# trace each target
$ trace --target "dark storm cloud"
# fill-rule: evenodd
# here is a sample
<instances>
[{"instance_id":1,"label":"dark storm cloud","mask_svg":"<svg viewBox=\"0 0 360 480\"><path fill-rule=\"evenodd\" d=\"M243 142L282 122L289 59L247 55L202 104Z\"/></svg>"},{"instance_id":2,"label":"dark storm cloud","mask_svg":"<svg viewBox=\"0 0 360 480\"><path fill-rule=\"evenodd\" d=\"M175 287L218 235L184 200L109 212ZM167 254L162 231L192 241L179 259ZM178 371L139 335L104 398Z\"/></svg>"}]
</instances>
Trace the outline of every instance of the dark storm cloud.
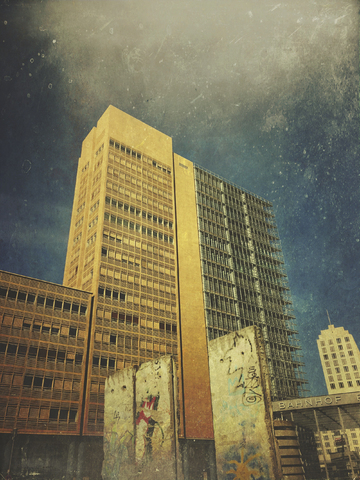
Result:
<instances>
[{"instance_id":1,"label":"dark storm cloud","mask_svg":"<svg viewBox=\"0 0 360 480\"><path fill-rule=\"evenodd\" d=\"M358 5L356 1L329 0L322 2L303 0L284 2L264 0L222 1L34 1L28 2L3 2L1 31L1 117L3 125L1 145L1 189L4 208L0 214L2 255L0 267L61 283L77 163L81 142L110 103L173 137L176 152L273 202L293 294L301 341L310 366L310 387L318 394L323 383L315 342L321 328L326 328L326 307L331 312L333 323L346 327L360 342L360 329L355 320L360 314L359 290L360 234L359 228L358 95Z\"/></svg>"}]
</instances>

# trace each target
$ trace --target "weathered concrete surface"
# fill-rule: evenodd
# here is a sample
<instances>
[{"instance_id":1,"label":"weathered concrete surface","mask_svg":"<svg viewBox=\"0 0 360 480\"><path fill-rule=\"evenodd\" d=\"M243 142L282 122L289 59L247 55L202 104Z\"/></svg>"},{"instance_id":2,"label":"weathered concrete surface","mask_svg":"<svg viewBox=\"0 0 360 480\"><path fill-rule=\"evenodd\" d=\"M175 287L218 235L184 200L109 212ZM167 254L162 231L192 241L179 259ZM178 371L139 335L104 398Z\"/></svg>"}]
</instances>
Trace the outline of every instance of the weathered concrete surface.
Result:
<instances>
[{"instance_id":1,"label":"weathered concrete surface","mask_svg":"<svg viewBox=\"0 0 360 480\"><path fill-rule=\"evenodd\" d=\"M172 480L176 478L177 441L177 430L175 406L176 404L173 385L174 371L172 356L167 356L141 365L136 375L136 447L135 452L137 465L142 466L142 478L156 479L155 478Z\"/></svg>"},{"instance_id":2,"label":"weathered concrete surface","mask_svg":"<svg viewBox=\"0 0 360 480\"><path fill-rule=\"evenodd\" d=\"M280 478L278 473L271 422L272 420L269 377L261 334L257 327L248 327L240 331L232 333L209 342L209 360L215 440L218 480L247 480L251 478L262 479L275 479Z\"/></svg>"},{"instance_id":3,"label":"weathered concrete surface","mask_svg":"<svg viewBox=\"0 0 360 480\"><path fill-rule=\"evenodd\" d=\"M104 458L102 472L102 477L106 480L128 479L135 473L134 454L134 384L136 371L132 368L128 368L120 371L107 379L105 386L104 421Z\"/></svg>"},{"instance_id":4,"label":"weathered concrete surface","mask_svg":"<svg viewBox=\"0 0 360 480\"><path fill-rule=\"evenodd\" d=\"M132 367L118 372L107 380L105 388L104 443L104 460L102 474L104 480L129 480L135 477L150 480L173 480L177 478L178 458L176 408L176 378L172 356L165 356L150 362L143 364L137 372Z\"/></svg>"}]
</instances>

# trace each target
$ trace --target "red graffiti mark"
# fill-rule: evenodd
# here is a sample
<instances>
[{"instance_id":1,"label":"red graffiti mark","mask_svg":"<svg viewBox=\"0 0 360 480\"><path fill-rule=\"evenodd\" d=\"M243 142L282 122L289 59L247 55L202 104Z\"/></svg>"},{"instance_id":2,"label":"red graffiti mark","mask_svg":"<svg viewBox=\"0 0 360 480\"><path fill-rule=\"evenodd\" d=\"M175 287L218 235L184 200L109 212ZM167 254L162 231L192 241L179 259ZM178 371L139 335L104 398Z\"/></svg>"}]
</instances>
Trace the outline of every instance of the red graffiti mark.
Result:
<instances>
[{"instance_id":1,"label":"red graffiti mark","mask_svg":"<svg viewBox=\"0 0 360 480\"><path fill-rule=\"evenodd\" d=\"M141 406L142 408L146 408L150 410L154 410L154 406L157 399L157 397L153 396L155 397L152 397L151 401L143 401Z\"/></svg>"},{"instance_id":2,"label":"red graffiti mark","mask_svg":"<svg viewBox=\"0 0 360 480\"><path fill-rule=\"evenodd\" d=\"M142 419L143 420L147 423L145 424L149 424L149 421L151 417L151 414L150 416L146 416L144 413L144 411L140 411L136 420L136 426L137 424L138 426Z\"/></svg>"},{"instance_id":3,"label":"red graffiti mark","mask_svg":"<svg viewBox=\"0 0 360 480\"><path fill-rule=\"evenodd\" d=\"M141 405L141 408L145 408L148 410L157 410L158 400L159 400L159 396L150 396L150 400L144 400ZM138 414L138 415L136 419L136 425L140 425L139 424L143 419L148 425L152 415L146 416L143 410L141 410Z\"/></svg>"}]
</instances>

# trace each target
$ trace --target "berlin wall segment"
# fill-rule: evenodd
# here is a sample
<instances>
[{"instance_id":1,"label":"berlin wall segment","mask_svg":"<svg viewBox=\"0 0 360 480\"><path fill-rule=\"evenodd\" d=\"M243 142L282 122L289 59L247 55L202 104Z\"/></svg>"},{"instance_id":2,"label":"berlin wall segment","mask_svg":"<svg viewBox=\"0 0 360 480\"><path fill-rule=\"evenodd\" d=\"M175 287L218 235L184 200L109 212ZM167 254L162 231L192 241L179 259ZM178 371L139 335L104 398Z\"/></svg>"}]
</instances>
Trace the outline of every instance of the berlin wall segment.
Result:
<instances>
[{"instance_id":1,"label":"berlin wall segment","mask_svg":"<svg viewBox=\"0 0 360 480\"><path fill-rule=\"evenodd\" d=\"M178 459L175 389L174 384L175 380L173 359L170 355L142 364L139 369L129 368L118 372L107 379L105 387L104 444L104 460L102 474L103 480L129 480L134 477L151 480L173 480L177 478L177 457Z\"/></svg>"},{"instance_id":2,"label":"berlin wall segment","mask_svg":"<svg viewBox=\"0 0 360 480\"><path fill-rule=\"evenodd\" d=\"M257 327L248 327L240 331L234 332L209 342L209 355L210 379L214 425L217 470L218 480L227 480L274 479L279 478L272 429L272 422L269 378L261 334Z\"/></svg>"}]
</instances>

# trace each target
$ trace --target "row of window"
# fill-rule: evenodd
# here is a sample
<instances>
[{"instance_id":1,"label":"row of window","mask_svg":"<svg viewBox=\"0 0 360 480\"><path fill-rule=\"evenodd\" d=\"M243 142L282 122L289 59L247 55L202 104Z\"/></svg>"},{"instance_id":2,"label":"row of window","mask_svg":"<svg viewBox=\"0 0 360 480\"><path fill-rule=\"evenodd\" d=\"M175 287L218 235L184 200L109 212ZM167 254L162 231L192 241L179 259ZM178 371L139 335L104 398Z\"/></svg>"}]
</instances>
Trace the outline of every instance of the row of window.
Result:
<instances>
[{"instance_id":1,"label":"row of window","mask_svg":"<svg viewBox=\"0 0 360 480\"><path fill-rule=\"evenodd\" d=\"M102 368L109 369L115 369L116 367L116 359L103 356L94 355L93 358L92 364L94 367L99 366Z\"/></svg>"},{"instance_id":2,"label":"row of window","mask_svg":"<svg viewBox=\"0 0 360 480\"><path fill-rule=\"evenodd\" d=\"M216 279L217 278L207 277L205 274L203 278L203 282L204 290L205 290L217 293L230 297L234 296L233 288L232 284Z\"/></svg>"},{"instance_id":3,"label":"row of window","mask_svg":"<svg viewBox=\"0 0 360 480\"><path fill-rule=\"evenodd\" d=\"M223 212L223 208L222 203L204 194L197 191L196 193L197 203L219 211L219 212Z\"/></svg>"},{"instance_id":4,"label":"row of window","mask_svg":"<svg viewBox=\"0 0 360 480\"><path fill-rule=\"evenodd\" d=\"M229 331L234 331L238 330L238 326L237 317L215 311L210 310L206 310L206 321L207 327L214 327Z\"/></svg>"},{"instance_id":5,"label":"row of window","mask_svg":"<svg viewBox=\"0 0 360 480\"><path fill-rule=\"evenodd\" d=\"M338 383L338 388L345 388L343 381ZM347 381L347 387L353 387L353 381ZM330 383L330 388L332 389L336 389L336 384L334 383ZM356 385L359 386L360 386L360 380L356 380Z\"/></svg>"},{"instance_id":6,"label":"row of window","mask_svg":"<svg viewBox=\"0 0 360 480\"><path fill-rule=\"evenodd\" d=\"M160 295L163 295L166 291L166 293L175 295L176 291L175 286L169 283L165 283L157 281L152 278L147 279L142 276L141 281L139 276L125 270L120 271L116 270L115 271L111 268L102 266L100 268L100 274L105 277L105 276L126 282L133 283L136 285L141 285L145 287L160 291Z\"/></svg>"},{"instance_id":7,"label":"row of window","mask_svg":"<svg viewBox=\"0 0 360 480\"><path fill-rule=\"evenodd\" d=\"M107 173L111 175L112 177L119 178L123 181L125 181L132 184L134 187L140 189L141 187L144 194L146 189L152 194L162 197L169 201L173 200L172 199L172 193L163 190L154 185L151 185L145 182L141 181L141 178L136 178L122 172L118 168L113 168L110 164L107 169Z\"/></svg>"},{"instance_id":8,"label":"row of window","mask_svg":"<svg viewBox=\"0 0 360 480\"><path fill-rule=\"evenodd\" d=\"M80 304L74 302L61 300L43 295L34 293L15 290L10 288L0 287L0 298L6 298L10 300L27 303L28 304L36 304L37 307L43 307L60 311L62 311L74 314L86 315L87 307L86 305Z\"/></svg>"},{"instance_id":9,"label":"row of window","mask_svg":"<svg viewBox=\"0 0 360 480\"><path fill-rule=\"evenodd\" d=\"M139 324L139 319L138 315L127 313L126 314L122 312L112 311L111 314L111 321L119 324L120 325L124 325L137 327ZM158 326L159 330L168 333L172 333L177 334L177 325L164 322L165 321L159 321ZM110 343L112 343L111 341L110 339Z\"/></svg>"},{"instance_id":10,"label":"row of window","mask_svg":"<svg viewBox=\"0 0 360 480\"><path fill-rule=\"evenodd\" d=\"M147 319L143 315L140 319L140 327L143 328L147 327L149 329L151 335L153 334L153 330L158 330L163 331L169 333L170 329L169 325L173 324L167 323L163 320L160 321L158 317L147 317ZM105 319L106 326L108 326L113 314L114 314L113 322L118 322L120 318L116 315L122 314L125 315L125 326L126 324L126 314L123 312L113 312L113 310L105 309L98 307L97 309L96 324L101 325L103 319ZM135 318L136 326L138 322L137 318L137 314L132 314L132 322L134 322L134 316ZM176 328L171 327L171 331L175 334ZM130 319L128 316L128 323ZM120 322L123 322L122 318ZM130 323L126 325L131 325ZM130 313L127 314L130 315Z\"/></svg>"},{"instance_id":11,"label":"row of window","mask_svg":"<svg viewBox=\"0 0 360 480\"><path fill-rule=\"evenodd\" d=\"M109 229L105 228L103 231L103 239L107 240L125 245L129 245L138 249L143 249L143 256L145 251L149 253L149 254L159 256L159 261L163 261L162 257L172 260L172 265L175 257L174 253L166 248L163 248L167 246L160 245L147 243L143 240L133 239L120 235ZM93 255L91 253L89 256Z\"/></svg>"},{"instance_id":12,"label":"row of window","mask_svg":"<svg viewBox=\"0 0 360 480\"><path fill-rule=\"evenodd\" d=\"M100 285L98 288L98 295L103 298L108 299L115 301L125 301L126 299L126 293L108 287L106 288Z\"/></svg>"},{"instance_id":13,"label":"row of window","mask_svg":"<svg viewBox=\"0 0 360 480\"><path fill-rule=\"evenodd\" d=\"M223 182L220 178L215 176L209 172L208 172L196 166L194 168L195 173L195 177L197 180L221 190L222 188Z\"/></svg>"},{"instance_id":14,"label":"row of window","mask_svg":"<svg viewBox=\"0 0 360 480\"><path fill-rule=\"evenodd\" d=\"M126 314L121 312L113 311L111 313L111 318L112 322L115 322L120 324L125 324L129 326L138 326L139 324L139 316L128 313Z\"/></svg>"},{"instance_id":15,"label":"row of window","mask_svg":"<svg viewBox=\"0 0 360 480\"><path fill-rule=\"evenodd\" d=\"M82 353L78 353L62 350L60 347L59 349L30 346L23 344L19 344L0 342L0 353L5 355L14 356L16 355L25 357L27 355L28 357L35 358L45 361L45 360L63 363L80 365L82 363L83 357Z\"/></svg>"},{"instance_id":16,"label":"row of window","mask_svg":"<svg viewBox=\"0 0 360 480\"><path fill-rule=\"evenodd\" d=\"M332 353L331 356L332 359L334 359L338 358L336 353ZM347 351L347 352L349 356L353 356L354 355L352 350ZM328 354L324 354L323 357L326 360L330 359ZM341 352L340 355L340 357L345 357L345 352Z\"/></svg>"},{"instance_id":17,"label":"row of window","mask_svg":"<svg viewBox=\"0 0 360 480\"><path fill-rule=\"evenodd\" d=\"M128 212L137 216L140 217L140 216L146 220L151 221L158 224L162 226L169 227L171 230L173 227L173 222L163 218L135 207L122 202L106 195L105 199L105 203L115 208L123 210L124 212Z\"/></svg>"},{"instance_id":18,"label":"row of window","mask_svg":"<svg viewBox=\"0 0 360 480\"><path fill-rule=\"evenodd\" d=\"M77 212L78 215L85 207L85 202L84 202L78 207Z\"/></svg>"},{"instance_id":19,"label":"row of window","mask_svg":"<svg viewBox=\"0 0 360 480\"><path fill-rule=\"evenodd\" d=\"M128 189L124 187L122 183L112 182L108 180L106 185L108 189L120 194L121 195L143 203L149 206L164 212L169 215L172 216L173 211L172 207L171 207L158 201L157 198L152 199L142 195L142 194Z\"/></svg>"},{"instance_id":20,"label":"row of window","mask_svg":"<svg viewBox=\"0 0 360 480\"><path fill-rule=\"evenodd\" d=\"M196 179L195 184L195 185L197 192L202 192L202 193L210 196L220 201L221 203L222 199L222 195L221 191L217 188L215 188L208 184L200 182Z\"/></svg>"},{"instance_id":21,"label":"row of window","mask_svg":"<svg viewBox=\"0 0 360 480\"><path fill-rule=\"evenodd\" d=\"M129 303L133 303L142 307L154 308L163 312L167 311L169 312L176 313L176 303L165 302L162 298L147 298L143 296L140 297L138 293L133 294L132 292L124 293L108 287L99 286L98 289L100 299L103 298L113 302L121 302L126 300Z\"/></svg>"},{"instance_id":22,"label":"row of window","mask_svg":"<svg viewBox=\"0 0 360 480\"><path fill-rule=\"evenodd\" d=\"M140 266L140 262L139 258L133 256L126 253L123 253L119 250L114 250L105 246L103 246L101 250L101 256L107 258L114 260L121 261L124 265L128 265L132 267L139 268ZM175 276L175 269L168 265L164 265L160 263L150 262L144 257L141 261L141 265L142 269L147 269L163 275ZM120 278L120 273L119 271L117 277ZM104 270L102 274L105 274Z\"/></svg>"},{"instance_id":23,"label":"row of window","mask_svg":"<svg viewBox=\"0 0 360 480\"><path fill-rule=\"evenodd\" d=\"M102 144L97 150L95 153L95 157L99 155L100 153L104 148L104 144Z\"/></svg>"},{"instance_id":24,"label":"row of window","mask_svg":"<svg viewBox=\"0 0 360 480\"><path fill-rule=\"evenodd\" d=\"M9 418L13 417L17 417L20 419L38 419L42 421L48 420L53 421L59 421L68 423L75 422L77 417L77 409L65 409L37 407L27 406L21 406L17 414L17 406L8 406L5 417Z\"/></svg>"},{"instance_id":25,"label":"row of window","mask_svg":"<svg viewBox=\"0 0 360 480\"><path fill-rule=\"evenodd\" d=\"M207 207L198 205L198 213L199 217L202 217L218 224L225 226L225 222L223 214L208 208Z\"/></svg>"},{"instance_id":26,"label":"row of window","mask_svg":"<svg viewBox=\"0 0 360 480\"><path fill-rule=\"evenodd\" d=\"M97 172L97 175L93 177L92 184L93 187L100 179L102 175L102 171L101 170L98 174Z\"/></svg>"},{"instance_id":27,"label":"row of window","mask_svg":"<svg viewBox=\"0 0 360 480\"><path fill-rule=\"evenodd\" d=\"M201 231L199 233L200 241L201 243L213 248L220 249L218 250L226 251L227 249L227 243L226 241L222 239L208 234Z\"/></svg>"},{"instance_id":28,"label":"row of window","mask_svg":"<svg viewBox=\"0 0 360 480\"><path fill-rule=\"evenodd\" d=\"M224 311L230 313L235 314L235 302L232 298L230 299L226 297L222 297L222 296L211 293L205 292L205 307L208 308L212 308Z\"/></svg>"},{"instance_id":29,"label":"row of window","mask_svg":"<svg viewBox=\"0 0 360 480\"><path fill-rule=\"evenodd\" d=\"M171 187L172 185L171 177L165 176L161 172L149 170L141 165L137 162L131 161L127 158L122 155L115 154L109 151L109 165L116 164L120 164L134 171L141 175L146 176L150 179L157 183L163 184Z\"/></svg>"},{"instance_id":30,"label":"row of window","mask_svg":"<svg viewBox=\"0 0 360 480\"><path fill-rule=\"evenodd\" d=\"M76 338L78 336L84 339L85 335L85 330L82 330L74 326L54 324L49 324L37 323L36 318L34 321L30 318L20 316L11 314L4 314L2 320L2 325L10 327L19 328L25 330L30 330L35 333L38 333L54 335L59 335L60 332L62 336L67 336Z\"/></svg>"},{"instance_id":31,"label":"row of window","mask_svg":"<svg viewBox=\"0 0 360 480\"><path fill-rule=\"evenodd\" d=\"M279 238L275 230L272 231L272 232L261 230L252 226L250 226L250 231L252 235L253 236L265 243L275 240L279 240Z\"/></svg>"},{"instance_id":32,"label":"row of window","mask_svg":"<svg viewBox=\"0 0 360 480\"><path fill-rule=\"evenodd\" d=\"M110 138L109 143L110 147L114 148L114 149L122 152L134 158L141 159L164 173L171 174L171 170L160 163L154 160L143 155L139 152L132 149Z\"/></svg>"},{"instance_id":33,"label":"row of window","mask_svg":"<svg viewBox=\"0 0 360 480\"><path fill-rule=\"evenodd\" d=\"M22 385L30 388L49 389L54 388L54 390L80 391L81 381L78 379L71 378L51 377L47 373L43 375L25 373L25 376L22 374L4 372L1 377L1 385L7 385L11 386L18 387Z\"/></svg>"},{"instance_id":34,"label":"row of window","mask_svg":"<svg viewBox=\"0 0 360 480\"><path fill-rule=\"evenodd\" d=\"M66 336L74 338L85 338L85 330L81 330L74 326L58 325L57 326L53 325L52 326L34 323L33 325L25 320L22 325L23 330L30 330L35 333L38 333L54 335L59 335L60 332L62 336Z\"/></svg>"},{"instance_id":35,"label":"row of window","mask_svg":"<svg viewBox=\"0 0 360 480\"><path fill-rule=\"evenodd\" d=\"M341 372L341 371L340 367L335 367L335 373L340 374ZM343 368L344 372L349 372L349 366L344 365ZM358 371L358 366L356 365L352 365L352 370L354 371ZM332 373L332 371L330 367L328 370L327 368L327 373L330 374Z\"/></svg>"},{"instance_id":36,"label":"row of window","mask_svg":"<svg viewBox=\"0 0 360 480\"><path fill-rule=\"evenodd\" d=\"M245 192L237 186L231 184L225 180L215 176L209 172L207 172L198 167L195 167L195 176L198 181L203 183L205 186L212 187L223 192L225 196L225 200L230 202L231 201L237 205L240 206L247 204L249 210L257 210L261 212L271 207L270 203L265 201L256 195Z\"/></svg>"},{"instance_id":37,"label":"row of window","mask_svg":"<svg viewBox=\"0 0 360 480\"><path fill-rule=\"evenodd\" d=\"M338 345L342 343L342 338L338 337L337 339L336 337L336 342ZM344 337L344 342L346 343L350 342L350 338L348 337ZM321 340L323 341L320 341L320 344L323 348L326 344L325 341ZM329 339L328 342L329 345L333 345L334 344L332 339ZM350 348L348 345L347 348Z\"/></svg>"},{"instance_id":38,"label":"row of window","mask_svg":"<svg viewBox=\"0 0 360 480\"><path fill-rule=\"evenodd\" d=\"M103 349L106 344L116 347L118 352L123 350L123 348L132 348L135 353L139 348L139 338L135 337L119 335L115 333L105 332L95 332L95 340L100 343ZM143 349L159 351L160 343L152 338L147 338L147 340L143 336L140 340L140 349ZM170 334L172 333L176 335L176 331L172 332L170 331L166 332ZM168 326L171 328L171 325Z\"/></svg>"},{"instance_id":39,"label":"row of window","mask_svg":"<svg viewBox=\"0 0 360 480\"><path fill-rule=\"evenodd\" d=\"M105 212L104 217L104 221L109 221L114 224L128 228L133 231L140 232L145 235L147 235L154 238L154 239L158 239L168 243L173 244L173 237L151 229L140 225L126 219L123 219L114 215Z\"/></svg>"},{"instance_id":40,"label":"row of window","mask_svg":"<svg viewBox=\"0 0 360 480\"><path fill-rule=\"evenodd\" d=\"M218 236L216 237L226 238L226 234L225 227L219 225L210 221L199 218L199 229L203 231L208 232L213 235Z\"/></svg>"}]
</instances>

